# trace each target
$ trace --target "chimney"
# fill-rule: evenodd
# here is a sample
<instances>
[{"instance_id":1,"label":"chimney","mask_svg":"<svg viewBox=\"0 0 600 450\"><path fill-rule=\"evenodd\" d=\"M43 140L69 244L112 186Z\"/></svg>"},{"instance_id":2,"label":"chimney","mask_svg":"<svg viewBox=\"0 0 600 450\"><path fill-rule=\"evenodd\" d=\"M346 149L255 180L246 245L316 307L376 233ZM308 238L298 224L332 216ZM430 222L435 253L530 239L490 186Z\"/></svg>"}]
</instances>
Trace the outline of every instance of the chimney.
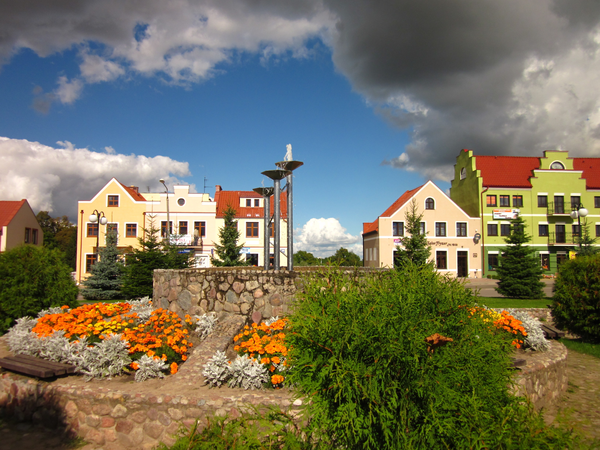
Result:
<instances>
[{"instance_id":1,"label":"chimney","mask_svg":"<svg viewBox=\"0 0 600 450\"><path fill-rule=\"evenodd\" d=\"M217 192L222 191L222 187L219 185L215 185L215 192Z\"/></svg>"},{"instance_id":2,"label":"chimney","mask_svg":"<svg viewBox=\"0 0 600 450\"><path fill-rule=\"evenodd\" d=\"M139 194L139 187L132 185L129 187L135 192L138 194Z\"/></svg>"}]
</instances>

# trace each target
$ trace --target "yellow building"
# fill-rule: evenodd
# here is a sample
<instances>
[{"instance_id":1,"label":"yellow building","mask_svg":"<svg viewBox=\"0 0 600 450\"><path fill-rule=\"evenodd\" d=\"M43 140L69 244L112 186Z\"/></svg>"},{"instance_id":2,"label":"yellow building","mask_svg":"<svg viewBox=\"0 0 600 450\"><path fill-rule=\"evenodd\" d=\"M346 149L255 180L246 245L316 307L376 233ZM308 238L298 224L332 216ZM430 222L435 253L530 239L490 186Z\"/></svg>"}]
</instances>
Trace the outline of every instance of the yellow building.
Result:
<instances>
[{"instance_id":1,"label":"yellow building","mask_svg":"<svg viewBox=\"0 0 600 450\"><path fill-rule=\"evenodd\" d=\"M417 201L418 213L422 213L421 232L426 233L428 242L431 247L431 259L436 265L438 271L459 277L481 277L481 266L480 219L468 215L430 180L429 181L423 185L412 190L407 191L399 198L380 216L373 222L363 224L363 259L365 267L393 267L396 247L400 245L400 239L406 235L405 214L412 201Z\"/></svg>"}]
</instances>

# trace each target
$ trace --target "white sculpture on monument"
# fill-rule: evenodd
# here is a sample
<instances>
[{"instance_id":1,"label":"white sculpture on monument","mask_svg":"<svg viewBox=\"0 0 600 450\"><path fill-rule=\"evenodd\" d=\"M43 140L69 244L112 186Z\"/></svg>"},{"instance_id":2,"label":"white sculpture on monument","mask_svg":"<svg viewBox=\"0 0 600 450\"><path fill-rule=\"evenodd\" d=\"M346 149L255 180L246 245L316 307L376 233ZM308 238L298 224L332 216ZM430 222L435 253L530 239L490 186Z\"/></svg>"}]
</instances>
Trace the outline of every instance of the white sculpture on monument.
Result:
<instances>
[{"instance_id":1,"label":"white sculpture on monument","mask_svg":"<svg viewBox=\"0 0 600 450\"><path fill-rule=\"evenodd\" d=\"M291 161L293 160L292 153L292 146L291 144L287 144L286 149L286 154L284 158L285 161Z\"/></svg>"}]
</instances>

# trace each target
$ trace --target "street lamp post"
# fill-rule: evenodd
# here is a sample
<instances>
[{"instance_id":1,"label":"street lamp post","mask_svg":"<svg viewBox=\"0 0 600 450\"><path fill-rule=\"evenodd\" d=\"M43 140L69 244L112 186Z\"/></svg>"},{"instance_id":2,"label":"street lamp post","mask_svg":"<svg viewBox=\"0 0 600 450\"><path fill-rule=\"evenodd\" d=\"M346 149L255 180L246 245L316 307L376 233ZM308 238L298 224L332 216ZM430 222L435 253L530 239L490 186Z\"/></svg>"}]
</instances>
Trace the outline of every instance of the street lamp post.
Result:
<instances>
[{"instance_id":1,"label":"street lamp post","mask_svg":"<svg viewBox=\"0 0 600 450\"><path fill-rule=\"evenodd\" d=\"M260 187L252 190L265 198L264 199L264 266L264 270L269 270L270 266L270 238L269 234L271 217L270 216L270 198L273 194L274 189L269 187L269 188Z\"/></svg>"},{"instance_id":2,"label":"street lamp post","mask_svg":"<svg viewBox=\"0 0 600 450\"><path fill-rule=\"evenodd\" d=\"M287 240L288 262L287 267L289 271L293 271L293 180L293 176L292 172L297 168L303 165L303 162L292 160L284 160L275 164L282 170L290 171L286 177L287 203L287 215L288 219L287 234ZM289 147L289 155L291 159L291 144Z\"/></svg>"},{"instance_id":3,"label":"street lamp post","mask_svg":"<svg viewBox=\"0 0 600 450\"><path fill-rule=\"evenodd\" d=\"M165 180L161 178L158 182L162 183L165 188L166 198L167 218L166 235L167 243L171 244L170 243L170 224L169 203L169 195L167 185L165 184Z\"/></svg>"},{"instance_id":4,"label":"street lamp post","mask_svg":"<svg viewBox=\"0 0 600 450\"><path fill-rule=\"evenodd\" d=\"M100 230L99 225L106 225L108 221L107 217L106 217L104 212L100 211L100 213L96 208L89 217L89 221L92 223L98 223L97 236L96 253L95 251L96 259L97 263L99 259L99 238Z\"/></svg>"},{"instance_id":5,"label":"street lamp post","mask_svg":"<svg viewBox=\"0 0 600 450\"><path fill-rule=\"evenodd\" d=\"M573 219L577 219L578 221L579 248L580 253L582 249L582 234L581 221L581 217L585 218L588 214L588 210L581 203L577 203L572 205L572 211L569 216Z\"/></svg>"},{"instance_id":6,"label":"street lamp post","mask_svg":"<svg viewBox=\"0 0 600 450\"><path fill-rule=\"evenodd\" d=\"M280 193L280 180L286 177L290 173L289 171L278 169L280 170L270 170L262 172L262 174L270 178L274 181L274 233L274 270L280 270Z\"/></svg>"}]
</instances>

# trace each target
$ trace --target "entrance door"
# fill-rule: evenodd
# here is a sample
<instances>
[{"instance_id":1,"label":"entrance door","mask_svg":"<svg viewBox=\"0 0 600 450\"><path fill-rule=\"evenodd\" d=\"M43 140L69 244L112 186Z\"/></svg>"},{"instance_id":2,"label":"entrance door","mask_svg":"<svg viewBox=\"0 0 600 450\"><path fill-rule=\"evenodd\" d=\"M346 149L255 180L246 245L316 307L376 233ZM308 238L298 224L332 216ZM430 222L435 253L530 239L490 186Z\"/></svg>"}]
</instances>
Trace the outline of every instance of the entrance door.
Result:
<instances>
[{"instance_id":1,"label":"entrance door","mask_svg":"<svg viewBox=\"0 0 600 450\"><path fill-rule=\"evenodd\" d=\"M556 235L556 243L566 243L566 236L565 225L561 225L557 224L555 227Z\"/></svg>"},{"instance_id":2,"label":"entrance door","mask_svg":"<svg viewBox=\"0 0 600 450\"><path fill-rule=\"evenodd\" d=\"M457 276L460 277L468 277L468 252L466 251L458 251L457 254Z\"/></svg>"}]
</instances>

